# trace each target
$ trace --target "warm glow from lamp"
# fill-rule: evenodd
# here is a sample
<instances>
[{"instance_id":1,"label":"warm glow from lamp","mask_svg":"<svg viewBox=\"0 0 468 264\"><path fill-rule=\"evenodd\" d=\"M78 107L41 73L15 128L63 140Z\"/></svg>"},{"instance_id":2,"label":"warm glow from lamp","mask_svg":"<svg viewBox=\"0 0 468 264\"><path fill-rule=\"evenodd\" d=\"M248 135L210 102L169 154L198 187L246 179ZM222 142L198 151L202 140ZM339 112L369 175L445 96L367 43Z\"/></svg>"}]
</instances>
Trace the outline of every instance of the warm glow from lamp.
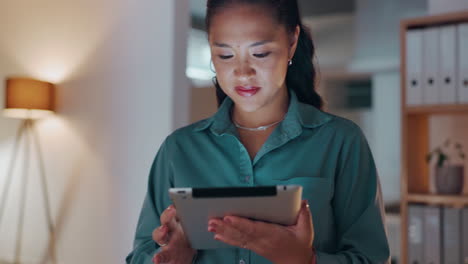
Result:
<instances>
[{"instance_id":1,"label":"warm glow from lamp","mask_svg":"<svg viewBox=\"0 0 468 264\"><path fill-rule=\"evenodd\" d=\"M51 83L28 78L8 78L6 81L6 90L4 114L9 117L25 119L28 118L35 119L42 118L53 113L54 112L55 86Z\"/></svg>"}]
</instances>

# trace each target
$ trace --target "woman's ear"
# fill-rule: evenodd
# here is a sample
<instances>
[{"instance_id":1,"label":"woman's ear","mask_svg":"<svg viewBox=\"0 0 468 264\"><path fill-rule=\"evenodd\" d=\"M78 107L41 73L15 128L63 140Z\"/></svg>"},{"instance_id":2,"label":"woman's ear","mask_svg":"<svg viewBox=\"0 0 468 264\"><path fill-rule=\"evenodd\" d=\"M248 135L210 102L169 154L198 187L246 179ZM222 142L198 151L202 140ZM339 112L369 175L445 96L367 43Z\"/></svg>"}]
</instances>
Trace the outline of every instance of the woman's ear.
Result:
<instances>
[{"instance_id":1,"label":"woman's ear","mask_svg":"<svg viewBox=\"0 0 468 264\"><path fill-rule=\"evenodd\" d=\"M299 25L297 25L293 35L291 37L289 51L290 49L289 55L289 59L292 59L295 53L298 43L300 32L301 30Z\"/></svg>"}]
</instances>

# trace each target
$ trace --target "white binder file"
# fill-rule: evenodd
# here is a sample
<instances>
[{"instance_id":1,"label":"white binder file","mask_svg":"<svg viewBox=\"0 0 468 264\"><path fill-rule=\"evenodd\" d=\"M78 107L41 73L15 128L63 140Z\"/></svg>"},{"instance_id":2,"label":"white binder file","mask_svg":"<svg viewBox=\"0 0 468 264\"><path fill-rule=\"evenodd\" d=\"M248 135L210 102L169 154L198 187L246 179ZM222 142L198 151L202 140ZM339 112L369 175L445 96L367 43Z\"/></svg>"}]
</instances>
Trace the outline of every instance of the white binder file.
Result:
<instances>
[{"instance_id":1,"label":"white binder file","mask_svg":"<svg viewBox=\"0 0 468 264\"><path fill-rule=\"evenodd\" d=\"M458 103L468 103L468 23L458 24L458 84Z\"/></svg>"},{"instance_id":2,"label":"white binder file","mask_svg":"<svg viewBox=\"0 0 468 264\"><path fill-rule=\"evenodd\" d=\"M408 210L408 239L409 237L408 246L408 263L416 263L420 264L424 263L423 259L424 255L424 235L423 231L424 221L424 207L417 205L409 205Z\"/></svg>"},{"instance_id":3,"label":"white binder file","mask_svg":"<svg viewBox=\"0 0 468 264\"><path fill-rule=\"evenodd\" d=\"M424 208L424 232L425 236L424 243L424 263L437 264L441 264L441 211L439 207L434 207L428 206Z\"/></svg>"},{"instance_id":4,"label":"white binder file","mask_svg":"<svg viewBox=\"0 0 468 264\"><path fill-rule=\"evenodd\" d=\"M456 93L457 95L456 83L457 85L456 76L456 25L451 25L449 26L444 26L440 28L440 36L439 34L440 47L439 54L440 58L440 88L439 92L441 104L453 104L457 102Z\"/></svg>"},{"instance_id":5,"label":"white binder file","mask_svg":"<svg viewBox=\"0 0 468 264\"><path fill-rule=\"evenodd\" d=\"M453 208L449 208L445 207L443 210L443 243L443 250L444 264L457 264L462 263L461 242L462 244L461 233L461 209Z\"/></svg>"},{"instance_id":6,"label":"white binder file","mask_svg":"<svg viewBox=\"0 0 468 264\"><path fill-rule=\"evenodd\" d=\"M463 210L462 215L462 240L462 263L467 264L468 262L468 209L466 206Z\"/></svg>"},{"instance_id":7,"label":"white binder file","mask_svg":"<svg viewBox=\"0 0 468 264\"><path fill-rule=\"evenodd\" d=\"M428 27L423 32L423 83L422 87L423 93L423 98L424 104L437 104L440 102L439 95L440 82L439 73L439 66L440 62L439 57L439 39L440 31L439 27Z\"/></svg>"},{"instance_id":8,"label":"white binder file","mask_svg":"<svg viewBox=\"0 0 468 264\"><path fill-rule=\"evenodd\" d=\"M407 100L406 105L411 106L421 105L423 102L422 79L422 58L423 54L422 52L423 30L419 29L413 29L406 32L406 96Z\"/></svg>"}]
</instances>

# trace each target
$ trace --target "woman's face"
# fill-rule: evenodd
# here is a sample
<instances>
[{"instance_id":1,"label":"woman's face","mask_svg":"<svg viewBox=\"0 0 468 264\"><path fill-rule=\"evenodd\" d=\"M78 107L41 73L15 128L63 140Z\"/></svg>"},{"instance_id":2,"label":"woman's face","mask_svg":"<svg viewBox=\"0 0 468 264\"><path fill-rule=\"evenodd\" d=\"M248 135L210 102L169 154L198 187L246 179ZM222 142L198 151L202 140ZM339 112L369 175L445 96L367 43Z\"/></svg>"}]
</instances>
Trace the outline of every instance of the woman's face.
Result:
<instances>
[{"instance_id":1,"label":"woman's face","mask_svg":"<svg viewBox=\"0 0 468 264\"><path fill-rule=\"evenodd\" d=\"M277 23L267 9L261 6L248 4L229 7L222 9L212 17L209 30L209 39L213 63L215 67L218 81L223 90L234 102L237 107L246 112L254 112L283 100L287 93L285 82L289 59L293 57L299 33L299 26L294 34L289 34L284 26Z\"/></svg>"}]
</instances>

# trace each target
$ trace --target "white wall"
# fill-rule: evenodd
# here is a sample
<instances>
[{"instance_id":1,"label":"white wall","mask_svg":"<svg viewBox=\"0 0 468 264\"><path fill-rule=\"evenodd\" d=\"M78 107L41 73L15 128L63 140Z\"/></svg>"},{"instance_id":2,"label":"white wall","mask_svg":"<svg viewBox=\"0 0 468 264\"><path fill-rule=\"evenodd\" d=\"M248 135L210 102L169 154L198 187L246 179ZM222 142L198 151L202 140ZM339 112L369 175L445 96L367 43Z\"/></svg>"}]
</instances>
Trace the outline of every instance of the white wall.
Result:
<instances>
[{"instance_id":1,"label":"white wall","mask_svg":"<svg viewBox=\"0 0 468 264\"><path fill-rule=\"evenodd\" d=\"M468 10L468 1L464 0L428 0L429 14L438 14L452 12L458 12L464 10Z\"/></svg>"},{"instance_id":2,"label":"white wall","mask_svg":"<svg viewBox=\"0 0 468 264\"><path fill-rule=\"evenodd\" d=\"M384 200L387 202L397 202L400 198L400 184L401 166L400 157L401 149L400 145L401 140L400 109L401 102L400 98L400 75L398 71L383 72L375 73L372 79L373 84L372 131L373 136L370 144L373 151L375 161L378 169L381 182Z\"/></svg>"},{"instance_id":3,"label":"white wall","mask_svg":"<svg viewBox=\"0 0 468 264\"><path fill-rule=\"evenodd\" d=\"M349 68L352 71L360 71L371 72L391 70L397 70L399 66L399 54L400 50L399 43L399 24L401 19L412 17L425 15L427 12L427 0L394 0L390 1L386 0L356 0L355 31L355 49L353 61Z\"/></svg>"},{"instance_id":4,"label":"white wall","mask_svg":"<svg viewBox=\"0 0 468 264\"><path fill-rule=\"evenodd\" d=\"M353 58L354 46L354 14L334 14L336 15L308 17L304 19L304 24L310 28L316 51L316 60L320 69L325 72L330 70L337 71L343 71Z\"/></svg>"},{"instance_id":5,"label":"white wall","mask_svg":"<svg viewBox=\"0 0 468 264\"><path fill-rule=\"evenodd\" d=\"M355 27L355 49L352 62L347 68L353 72L367 72L372 73L373 89L373 103L371 113L371 122L366 135L370 133L369 143L373 152L381 180L384 198L386 202L397 202L400 197L400 136L400 77L399 73L400 59L399 27L401 19L420 16L427 14L427 0L421 0L410 1L402 0L388 1L384 0L357 0L356 4Z\"/></svg>"},{"instance_id":6,"label":"white wall","mask_svg":"<svg viewBox=\"0 0 468 264\"><path fill-rule=\"evenodd\" d=\"M137 219L143 199L150 164L161 142L174 128L185 124L188 119L188 83L185 77L185 40L189 25L188 1L58 0L33 1L29 0L7 0L0 3L0 79L13 75L23 75L58 83L58 116L38 122L47 173L53 218L57 226L58 263L121 263L130 250ZM39 263L46 249L47 234L38 182L37 164L32 162L22 255L26 263ZM20 171L16 171L6 214L0 230L0 259L12 259L19 200L18 192ZM6 170L11 154L13 140L19 121L0 117L0 193L5 183ZM4 97L3 82L0 86L0 102Z\"/></svg>"}]
</instances>

